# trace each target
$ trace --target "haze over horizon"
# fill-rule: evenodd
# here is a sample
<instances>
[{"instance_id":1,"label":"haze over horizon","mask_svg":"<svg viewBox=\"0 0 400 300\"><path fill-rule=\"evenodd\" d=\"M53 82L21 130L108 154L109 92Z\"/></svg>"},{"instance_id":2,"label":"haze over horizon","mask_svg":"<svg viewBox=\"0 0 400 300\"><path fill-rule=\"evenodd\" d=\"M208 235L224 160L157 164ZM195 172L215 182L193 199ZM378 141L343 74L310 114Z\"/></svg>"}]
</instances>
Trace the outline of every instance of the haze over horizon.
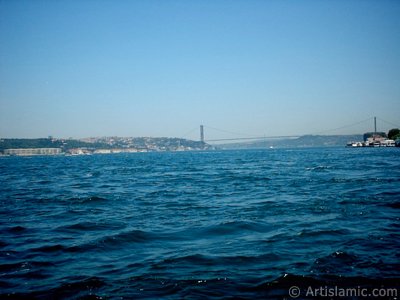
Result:
<instances>
[{"instance_id":1,"label":"haze over horizon","mask_svg":"<svg viewBox=\"0 0 400 300\"><path fill-rule=\"evenodd\" d=\"M400 1L178 1L63 1L0 1L0 137L44 137L48 136L80 138L94 136L165 136L198 139L198 126L202 124L236 133L259 135L295 135L323 132L377 116L392 123L378 123L378 130L385 131L400 123L399 105L400 87ZM328 132L334 134L361 133L373 129L373 123L368 121L355 126ZM206 129L206 137L211 139L232 137L227 132Z\"/></svg>"}]
</instances>

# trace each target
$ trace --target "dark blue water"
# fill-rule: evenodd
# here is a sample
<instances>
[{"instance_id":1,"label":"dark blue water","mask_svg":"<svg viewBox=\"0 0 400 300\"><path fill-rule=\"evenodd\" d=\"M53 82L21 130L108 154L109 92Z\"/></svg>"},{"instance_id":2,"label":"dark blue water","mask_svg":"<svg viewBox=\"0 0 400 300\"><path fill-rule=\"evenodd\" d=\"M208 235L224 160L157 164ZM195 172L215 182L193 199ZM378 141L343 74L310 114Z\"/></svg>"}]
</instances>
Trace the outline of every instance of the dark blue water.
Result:
<instances>
[{"instance_id":1,"label":"dark blue water","mask_svg":"<svg viewBox=\"0 0 400 300\"><path fill-rule=\"evenodd\" d=\"M309 285L384 287L399 287L400 277L400 148L347 149L343 148L322 148L318 149L288 149L233 151L120 154L67 157L0 157L0 298L104 298L149 298L192 299L241 297L246 299L263 298L268 299L288 297L288 288L293 285L299 286L303 293Z\"/></svg>"}]
</instances>

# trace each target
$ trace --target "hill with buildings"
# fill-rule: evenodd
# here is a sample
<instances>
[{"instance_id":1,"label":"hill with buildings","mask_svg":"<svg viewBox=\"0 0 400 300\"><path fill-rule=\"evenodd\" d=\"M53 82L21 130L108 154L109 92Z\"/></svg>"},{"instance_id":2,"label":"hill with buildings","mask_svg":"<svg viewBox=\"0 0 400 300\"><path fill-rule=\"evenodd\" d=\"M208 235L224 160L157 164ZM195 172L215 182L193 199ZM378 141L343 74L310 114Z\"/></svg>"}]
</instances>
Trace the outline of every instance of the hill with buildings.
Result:
<instances>
[{"instance_id":1,"label":"hill with buildings","mask_svg":"<svg viewBox=\"0 0 400 300\"><path fill-rule=\"evenodd\" d=\"M177 138L155 137L93 137L95 138L73 139L43 138L33 139L0 139L0 154L18 155L53 154L58 154L62 153L71 154L112 153L129 152L169 151L177 151L206 150L213 149L213 147L203 142Z\"/></svg>"}]
</instances>

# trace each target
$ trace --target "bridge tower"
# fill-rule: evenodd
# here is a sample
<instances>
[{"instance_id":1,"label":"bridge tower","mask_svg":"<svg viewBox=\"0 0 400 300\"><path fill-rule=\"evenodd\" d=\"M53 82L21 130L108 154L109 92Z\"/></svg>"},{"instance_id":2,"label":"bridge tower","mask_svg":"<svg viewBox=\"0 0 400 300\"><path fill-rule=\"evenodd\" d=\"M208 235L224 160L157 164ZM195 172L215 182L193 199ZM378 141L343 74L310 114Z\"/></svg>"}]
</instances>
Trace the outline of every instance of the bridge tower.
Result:
<instances>
[{"instance_id":1,"label":"bridge tower","mask_svg":"<svg viewBox=\"0 0 400 300\"><path fill-rule=\"evenodd\" d=\"M200 140L203 144L204 142L204 126L202 125L200 125Z\"/></svg>"}]
</instances>

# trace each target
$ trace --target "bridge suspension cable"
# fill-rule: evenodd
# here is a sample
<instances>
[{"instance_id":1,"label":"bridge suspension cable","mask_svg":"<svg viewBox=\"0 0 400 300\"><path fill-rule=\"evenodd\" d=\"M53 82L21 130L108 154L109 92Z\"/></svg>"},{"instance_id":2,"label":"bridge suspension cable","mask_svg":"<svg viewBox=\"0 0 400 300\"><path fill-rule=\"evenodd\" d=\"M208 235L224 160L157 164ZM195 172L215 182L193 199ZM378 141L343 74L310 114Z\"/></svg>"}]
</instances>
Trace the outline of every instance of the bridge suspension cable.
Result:
<instances>
[{"instance_id":1,"label":"bridge suspension cable","mask_svg":"<svg viewBox=\"0 0 400 300\"><path fill-rule=\"evenodd\" d=\"M392 123L393 122L386 121L378 117L377 118L378 120L383 122L389 125L393 126L397 128L400 128L400 125Z\"/></svg>"},{"instance_id":2,"label":"bridge suspension cable","mask_svg":"<svg viewBox=\"0 0 400 300\"><path fill-rule=\"evenodd\" d=\"M273 139L292 138L297 138L301 136L299 135L292 135L290 136L267 136L249 137L233 138L229 138L215 139L205 140L207 142L228 141L243 140L254 140L269 139Z\"/></svg>"},{"instance_id":3,"label":"bridge suspension cable","mask_svg":"<svg viewBox=\"0 0 400 300\"><path fill-rule=\"evenodd\" d=\"M182 139L188 136L194 132L198 130L198 127L196 127L192 129L187 132L181 136Z\"/></svg>"},{"instance_id":4,"label":"bridge suspension cable","mask_svg":"<svg viewBox=\"0 0 400 300\"><path fill-rule=\"evenodd\" d=\"M213 127L204 125L204 127L210 129L224 133L227 133L236 136L246 136L250 138L252 137L254 137L252 138L260 136L258 135L243 133L235 132L222 129L220 129Z\"/></svg>"},{"instance_id":5,"label":"bridge suspension cable","mask_svg":"<svg viewBox=\"0 0 400 300\"><path fill-rule=\"evenodd\" d=\"M359 125L368 121L372 121L374 119L373 117L369 117L369 118L350 124L345 125L335 128L322 131L316 132L309 134L310 135L317 135L326 133L339 130L353 127Z\"/></svg>"}]
</instances>

